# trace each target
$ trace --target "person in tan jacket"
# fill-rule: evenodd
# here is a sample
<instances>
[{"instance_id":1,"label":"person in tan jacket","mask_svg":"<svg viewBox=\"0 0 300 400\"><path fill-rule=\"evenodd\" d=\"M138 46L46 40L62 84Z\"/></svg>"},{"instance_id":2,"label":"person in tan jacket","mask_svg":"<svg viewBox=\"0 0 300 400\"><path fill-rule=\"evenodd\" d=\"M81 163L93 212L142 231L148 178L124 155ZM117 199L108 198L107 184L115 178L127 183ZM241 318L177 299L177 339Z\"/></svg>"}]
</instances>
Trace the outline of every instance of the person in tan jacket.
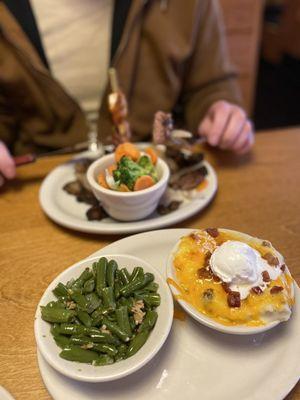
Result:
<instances>
[{"instance_id":1,"label":"person in tan jacket","mask_svg":"<svg viewBox=\"0 0 300 400\"><path fill-rule=\"evenodd\" d=\"M205 136L209 144L241 154L248 152L254 141L252 127L243 109L236 81L236 74L228 59L223 25L217 0L87 0L83 2L79 0L0 0L0 171L7 179L14 178L15 168L10 154L47 151L85 140L88 130L88 121L97 121L99 139L103 142L111 141L112 125L106 101L109 90L106 71L109 66L116 68L121 86L128 100L130 124L134 141L150 139L154 113L159 110L174 113L185 128L195 134Z\"/></svg>"}]
</instances>

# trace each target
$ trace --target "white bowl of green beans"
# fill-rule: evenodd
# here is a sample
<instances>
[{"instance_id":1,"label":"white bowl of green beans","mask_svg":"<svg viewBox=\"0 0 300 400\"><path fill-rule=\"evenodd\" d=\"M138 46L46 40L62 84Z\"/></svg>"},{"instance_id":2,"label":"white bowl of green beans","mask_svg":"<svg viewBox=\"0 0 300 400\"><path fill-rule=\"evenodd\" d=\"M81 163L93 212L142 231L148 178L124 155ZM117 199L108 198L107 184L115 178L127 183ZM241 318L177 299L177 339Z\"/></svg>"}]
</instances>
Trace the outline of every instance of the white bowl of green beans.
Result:
<instances>
[{"instance_id":1,"label":"white bowl of green beans","mask_svg":"<svg viewBox=\"0 0 300 400\"><path fill-rule=\"evenodd\" d=\"M153 358L163 345L170 331L173 319L173 299L169 288L164 279L156 269L146 262L136 257L127 255L107 255L83 260L65 270L47 288L37 307L34 329L38 349L49 364L60 373L76 380L88 382L99 382L110 381L124 377L138 370Z\"/></svg>"}]
</instances>

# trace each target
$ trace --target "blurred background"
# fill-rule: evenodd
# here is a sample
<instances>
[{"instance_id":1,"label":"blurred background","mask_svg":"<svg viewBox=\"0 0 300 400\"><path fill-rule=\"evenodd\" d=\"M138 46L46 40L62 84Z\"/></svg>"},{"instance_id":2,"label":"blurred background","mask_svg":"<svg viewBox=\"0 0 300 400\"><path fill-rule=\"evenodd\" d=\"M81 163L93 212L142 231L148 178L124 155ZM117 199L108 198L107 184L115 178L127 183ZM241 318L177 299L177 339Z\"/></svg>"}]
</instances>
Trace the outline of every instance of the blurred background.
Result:
<instances>
[{"instance_id":1,"label":"blurred background","mask_svg":"<svg viewBox=\"0 0 300 400\"><path fill-rule=\"evenodd\" d=\"M257 129L266 129L300 124L300 0L220 0L223 10L229 47L232 59L239 72L241 86L247 110L254 120Z\"/></svg>"}]
</instances>

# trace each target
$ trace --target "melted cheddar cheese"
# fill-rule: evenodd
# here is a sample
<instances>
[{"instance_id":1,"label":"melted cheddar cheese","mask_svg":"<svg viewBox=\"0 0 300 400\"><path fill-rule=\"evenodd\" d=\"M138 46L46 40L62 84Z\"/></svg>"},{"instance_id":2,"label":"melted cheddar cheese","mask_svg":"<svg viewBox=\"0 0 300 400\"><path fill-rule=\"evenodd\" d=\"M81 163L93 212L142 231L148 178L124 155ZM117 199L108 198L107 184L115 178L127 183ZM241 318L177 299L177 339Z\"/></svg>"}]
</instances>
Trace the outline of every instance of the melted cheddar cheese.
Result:
<instances>
[{"instance_id":1,"label":"melted cheddar cheese","mask_svg":"<svg viewBox=\"0 0 300 400\"><path fill-rule=\"evenodd\" d=\"M175 270L178 284L169 279L169 283L177 287L180 293L177 297L191 304L200 312L224 325L240 325L257 326L266 324L262 318L264 313L280 311L287 306L291 307L293 303L291 288L293 280L288 272L283 273L275 280L270 282L267 288L259 295L251 292L247 298L241 301L241 306L234 308L228 306L227 299L227 294L222 286L222 281L212 278L199 278L197 271L205 266L205 254L212 251L218 246L228 240L238 240L246 243L257 250L262 256L273 251L269 244L247 236L239 235L235 232L226 232L219 230L219 235L214 239L204 231L198 231L191 235L182 238L173 259L173 263ZM285 289L275 294L271 294L270 291L273 286L281 286ZM204 294L208 289L213 290L213 296L210 298Z\"/></svg>"}]
</instances>

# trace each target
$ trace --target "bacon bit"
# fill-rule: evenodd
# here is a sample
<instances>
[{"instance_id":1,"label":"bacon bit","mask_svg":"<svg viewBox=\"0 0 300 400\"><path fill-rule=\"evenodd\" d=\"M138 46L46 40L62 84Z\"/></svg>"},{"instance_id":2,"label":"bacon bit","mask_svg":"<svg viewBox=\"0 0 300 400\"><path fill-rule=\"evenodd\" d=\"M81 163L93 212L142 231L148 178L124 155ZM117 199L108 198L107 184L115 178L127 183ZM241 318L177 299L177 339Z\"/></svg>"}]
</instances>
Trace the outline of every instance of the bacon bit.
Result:
<instances>
[{"instance_id":1,"label":"bacon bit","mask_svg":"<svg viewBox=\"0 0 300 400\"><path fill-rule=\"evenodd\" d=\"M274 266L275 266L279 265L279 261L277 257L276 257L271 253L267 253L261 258L263 258L267 261L269 265Z\"/></svg>"},{"instance_id":2,"label":"bacon bit","mask_svg":"<svg viewBox=\"0 0 300 400\"><path fill-rule=\"evenodd\" d=\"M276 294L282 291L283 289L283 287L281 286L273 286L270 291L271 294Z\"/></svg>"},{"instance_id":3,"label":"bacon bit","mask_svg":"<svg viewBox=\"0 0 300 400\"><path fill-rule=\"evenodd\" d=\"M271 281L270 276L268 272L269 271L263 271L262 273L263 281L265 282L269 282Z\"/></svg>"},{"instance_id":4,"label":"bacon bit","mask_svg":"<svg viewBox=\"0 0 300 400\"><path fill-rule=\"evenodd\" d=\"M235 291L231 291L228 295L227 298L227 302L229 307L233 308L237 308L241 306L241 302L240 293Z\"/></svg>"},{"instance_id":5,"label":"bacon bit","mask_svg":"<svg viewBox=\"0 0 300 400\"><path fill-rule=\"evenodd\" d=\"M280 268L283 272L286 270L286 265L284 264L282 264Z\"/></svg>"},{"instance_id":6,"label":"bacon bit","mask_svg":"<svg viewBox=\"0 0 300 400\"><path fill-rule=\"evenodd\" d=\"M231 291L231 290L228 283L223 282L222 285L222 287L226 293L230 293Z\"/></svg>"},{"instance_id":7,"label":"bacon bit","mask_svg":"<svg viewBox=\"0 0 300 400\"><path fill-rule=\"evenodd\" d=\"M212 273L209 269L205 268L202 268L197 270L197 275L199 279L211 279L212 277Z\"/></svg>"},{"instance_id":8,"label":"bacon bit","mask_svg":"<svg viewBox=\"0 0 300 400\"><path fill-rule=\"evenodd\" d=\"M217 275L213 274L213 280L217 283L221 282L221 280Z\"/></svg>"},{"instance_id":9,"label":"bacon bit","mask_svg":"<svg viewBox=\"0 0 300 400\"><path fill-rule=\"evenodd\" d=\"M207 252L205 255L204 263L204 267L208 267L209 265L209 261L211 257L212 253L211 255L211 252Z\"/></svg>"},{"instance_id":10,"label":"bacon bit","mask_svg":"<svg viewBox=\"0 0 300 400\"><path fill-rule=\"evenodd\" d=\"M253 292L253 293L259 295L263 293L262 289L258 286L254 287L250 290Z\"/></svg>"},{"instance_id":11,"label":"bacon bit","mask_svg":"<svg viewBox=\"0 0 300 400\"><path fill-rule=\"evenodd\" d=\"M263 240L262 242L262 246L267 247L271 247L271 243L269 241Z\"/></svg>"},{"instance_id":12,"label":"bacon bit","mask_svg":"<svg viewBox=\"0 0 300 400\"><path fill-rule=\"evenodd\" d=\"M208 233L208 234L214 238L218 237L219 236L219 232L217 228L208 228L204 230Z\"/></svg>"}]
</instances>

